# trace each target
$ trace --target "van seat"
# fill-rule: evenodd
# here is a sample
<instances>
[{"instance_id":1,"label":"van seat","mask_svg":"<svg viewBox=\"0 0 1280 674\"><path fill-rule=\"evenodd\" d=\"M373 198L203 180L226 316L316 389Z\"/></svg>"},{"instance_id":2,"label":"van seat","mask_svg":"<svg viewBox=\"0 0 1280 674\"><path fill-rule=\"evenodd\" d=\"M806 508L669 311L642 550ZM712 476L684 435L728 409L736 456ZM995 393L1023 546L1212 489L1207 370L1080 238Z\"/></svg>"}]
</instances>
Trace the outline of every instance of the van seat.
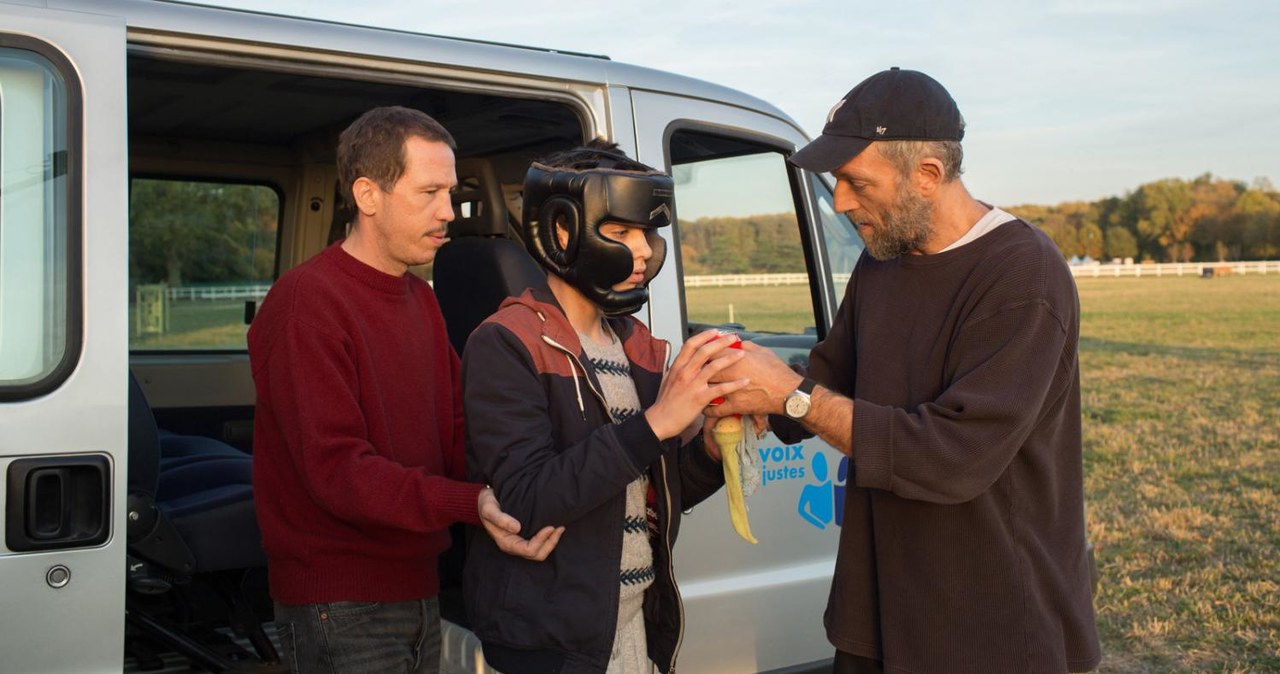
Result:
<instances>
[{"instance_id":1,"label":"van seat","mask_svg":"<svg viewBox=\"0 0 1280 674\"><path fill-rule=\"evenodd\" d=\"M450 242L437 253L434 272L434 286L452 345L459 354L463 352L467 338L477 326L495 312L506 298L521 295L527 287L546 287L546 277L541 268L529 255L522 245L509 239L497 238L461 238Z\"/></svg>"},{"instance_id":2,"label":"van seat","mask_svg":"<svg viewBox=\"0 0 1280 674\"><path fill-rule=\"evenodd\" d=\"M507 238L508 212L502 188L490 163L482 158L468 158L457 161L459 187L453 196L455 217L449 228L451 241L437 252L433 270L433 284L453 347L458 354L462 354L467 339L476 326L497 310L504 298L519 295L529 287L545 287L546 275L519 243Z\"/></svg>"},{"instance_id":3,"label":"van seat","mask_svg":"<svg viewBox=\"0 0 1280 674\"><path fill-rule=\"evenodd\" d=\"M504 237L508 226L508 211L500 183L490 162L482 157L458 158L455 168L458 184L451 197L455 218L449 225L449 236L455 239L467 237Z\"/></svg>"},{"instance_id":4,"label":"van seat","mask_svg":"<svg viewBox=\"0 0 1280 674\"><path fill-rule=\"evenodd\" d=\"M278 655L253 613L248 581L252 573L261 573L266 564L253 504L251 456L215 440L159 431L151 408L135 377L130 371L128 407L128 593L126 597L126 619L130 630L146 637L126 639L126 651L158 663L148 642L153 641L176 651L207 672L223 672L237 669L234 661L185 631L195 611L163 610L156 596L174 597L173 584L202 583L213 591L211 600L235 633L247 637L264 663L279 663ZM185 461L162 466L162 445L166 443L186 456L169 456L169 461Z\"/></svg>"},{"instance_id":5,"label":"van seat","mask_svg":"<svg viewBox=\"0 0 1280 674\"><path fill-rule=\"evenodd\" d=\"M129 475L131 486L142 485L158 511L177 532L191 556L192 570L168 569L169 573L197 572L262 567L266 563L253 505L251 456L213 438L181 435L159 429L155 424L153 412L134 376L130 373L130 419Z\"/></svg>"},{"instance_id":6,"label":"van seat","mask_svg":"<svg viewBox=\"0 0 1280 674\"><path fill-rule=\"evenodd\" d=\"M160 467L161 479L163 483L165 473L176 468L209 459L220 458L245 460L251 458L249 454L219 440L206 436L178 434L158 427L160 447Z\"/></svg>"},{"instance_id":7,"label":"van seat","mask_svg":"<svg viewBox=\"0 0 1280 674\"><path fill-rule=\"evenodd\" d=\"M251 461L247 454L242 458L217 458L200 461L162 472L157 494L160 510L168 516L195 558L195 572L265 567L266 563L255 513L252 492Z\"/></svg>"}]
</instances>

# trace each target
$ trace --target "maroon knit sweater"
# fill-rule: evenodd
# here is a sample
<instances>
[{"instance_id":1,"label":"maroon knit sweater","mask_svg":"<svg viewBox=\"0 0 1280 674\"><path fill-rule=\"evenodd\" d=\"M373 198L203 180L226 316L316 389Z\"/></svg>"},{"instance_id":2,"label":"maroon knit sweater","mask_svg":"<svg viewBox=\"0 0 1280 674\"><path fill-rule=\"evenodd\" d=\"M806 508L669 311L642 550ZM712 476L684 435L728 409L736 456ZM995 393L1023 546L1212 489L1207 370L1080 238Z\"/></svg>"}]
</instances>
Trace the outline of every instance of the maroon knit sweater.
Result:
<instances>
[{"instance_id":1,"label":"maroon knit sweater","mask_svg":"<svg viewBox=\"0 0 1280 674\"><path fill-rule=\"evenodd\" d=\"M458 357L450 346L437 301L428 284L410 274L394 278L360 262L335 245L282 276L271 289L249 331L248 346L257 395L254 443L254 484L256 508L268 561L271 596L280 603L295 604L335 601L398 601L432 597L439 591L436 557L449 546L448 524L459 522L478 523L477 500L481 485L461 482L466 471Z\"/></svg>"}]
</instances>

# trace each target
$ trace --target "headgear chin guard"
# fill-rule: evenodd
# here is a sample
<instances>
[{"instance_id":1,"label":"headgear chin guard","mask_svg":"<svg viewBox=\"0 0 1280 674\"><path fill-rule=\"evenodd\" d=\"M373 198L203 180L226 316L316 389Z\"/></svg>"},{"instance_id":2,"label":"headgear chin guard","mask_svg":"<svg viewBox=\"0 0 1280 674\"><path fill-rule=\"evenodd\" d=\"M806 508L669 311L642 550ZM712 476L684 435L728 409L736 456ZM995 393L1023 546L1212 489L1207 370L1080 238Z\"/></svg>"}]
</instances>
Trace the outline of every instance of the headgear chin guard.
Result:
<instances>
[{"instance_id":1,"label":"headgear chin guard","mask_svg":"<svg viewBox=\"0 0 1280 674\"><path fill-rule=\"evenodd\" d=\"M666 246L656 229L671 224L674 184L669 175L656 171L622 170L606 167L577 170L554 168L535 162L528 171L524 181L522 222L524 242L531 256L549 271L563 279L597 305L610 317L635 313L648 299L647 285L657 274L665 260ZM642 227L653 255L647 260L643 281L633 290L615 291L612 287L632 275L634 256L626 244L602 236L598 228L606 222ZM562 246L557 233L557 225L567 233L567 240Z\"/></svg>"}]
</instances>

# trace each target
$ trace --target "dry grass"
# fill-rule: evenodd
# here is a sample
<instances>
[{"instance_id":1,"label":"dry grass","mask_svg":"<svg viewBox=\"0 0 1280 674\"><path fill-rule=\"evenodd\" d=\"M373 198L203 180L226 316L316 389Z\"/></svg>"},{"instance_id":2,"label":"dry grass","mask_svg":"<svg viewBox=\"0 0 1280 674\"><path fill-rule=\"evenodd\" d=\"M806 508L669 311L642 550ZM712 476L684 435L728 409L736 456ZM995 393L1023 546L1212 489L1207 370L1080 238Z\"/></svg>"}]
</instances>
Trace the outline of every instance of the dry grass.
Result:
<instances>
[{"instance_id":1,"label":"dry grass","mask_svg":"<svg viewBox=\"0 0 1280 674\"><path fill-rule=\"evenodd\" d=\"M778 286L710 287L686 288L686 305L688 320L695 323L716 324L735 322L744 325L748 330L766 332L801 333L816 324L808 286L798 285Z\"/></svg>"},{"instance_id":2,"label":"dry grass","mask_svg":"<svg viewBox=\"0 0 1280 674\"><path fill-rule=\"evenodd\" d=\"M1086 486L1090 536L1096 546L1101 578L1096 602L1105 655L1100 672L1280 672L1280 440L1280 276L1213 279L1083 279L1079 282L1082 310L1081 354L1084 396Z\"/></svg>"}]
</instances>

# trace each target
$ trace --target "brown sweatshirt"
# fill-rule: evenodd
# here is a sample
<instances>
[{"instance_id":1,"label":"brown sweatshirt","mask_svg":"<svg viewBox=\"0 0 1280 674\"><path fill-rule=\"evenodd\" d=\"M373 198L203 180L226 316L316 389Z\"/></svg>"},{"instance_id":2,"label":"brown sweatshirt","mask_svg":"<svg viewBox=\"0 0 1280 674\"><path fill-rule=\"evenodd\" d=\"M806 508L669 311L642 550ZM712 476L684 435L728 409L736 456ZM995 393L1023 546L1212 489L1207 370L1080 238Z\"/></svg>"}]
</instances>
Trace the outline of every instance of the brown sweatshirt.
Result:
<instances>
[{"instance_id":1,"label":"brown sweatshirt","mask_svg":"<svg viewBox=\"0 0 1280 674\"><path fill-rule=\"evenodd\" d=\"M825 621L830 641L843 651L883 660L886 672L941 673L1081 672L1094 668L1101 659L1091 595L1084 523L1080 394L1078 358L1079 312L1075 284L1057 248L1040 230L1015 220L962 247L937 254L877 261L864 254L857 266L830 334L813 352L810 375L821 383L855 399L852 464L837 562Z\"/></svg>"}]
</instances>

